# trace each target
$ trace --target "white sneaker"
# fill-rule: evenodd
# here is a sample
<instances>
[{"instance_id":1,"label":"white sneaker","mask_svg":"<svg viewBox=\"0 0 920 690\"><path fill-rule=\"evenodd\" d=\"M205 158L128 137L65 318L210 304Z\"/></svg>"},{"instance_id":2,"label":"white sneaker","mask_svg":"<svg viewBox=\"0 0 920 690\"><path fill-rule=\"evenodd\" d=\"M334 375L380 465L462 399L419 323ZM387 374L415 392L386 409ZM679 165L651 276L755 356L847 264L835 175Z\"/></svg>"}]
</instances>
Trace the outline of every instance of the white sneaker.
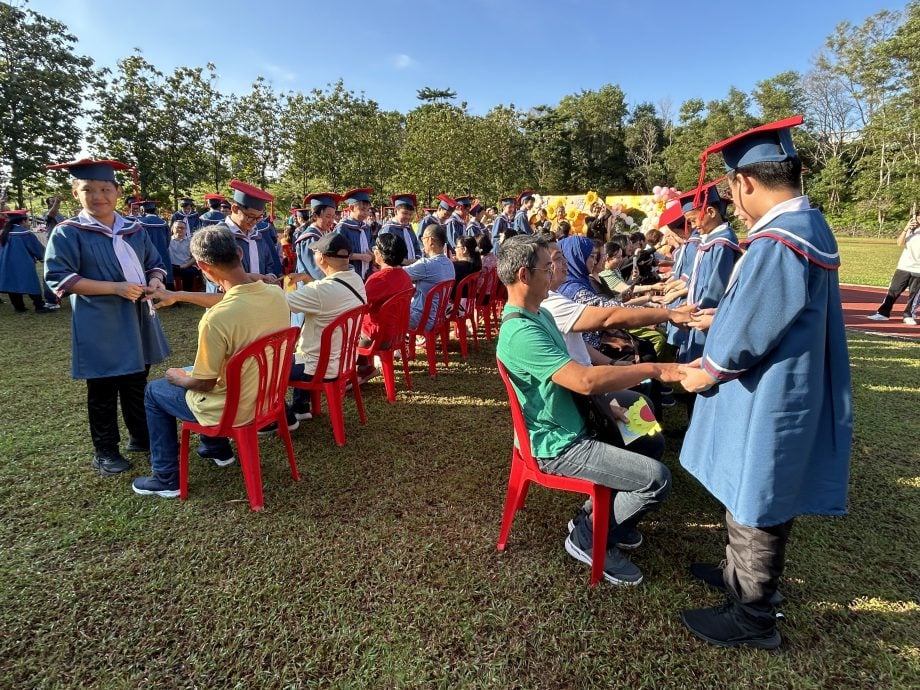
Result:
<instances>
[{"instance_id":1,"label":"white sneaker","mask_svg":"<svg viewBox=\"0 0 920 690\"><path fill-rule=\"evenodd\" d=\"M904 317L903 319L903 323L907 325L913 326L917 326L917 321L912 317Z\"/></svg>"},{"instance_id":2,"label":"white sneaker","mask_svg":"<svg viewBox=\"0 0 920 690\"><path fill-rule=\"evenodd\" d=\"M878 313L874 313L865 317L870 320L877 321L888 321L889 317L882 315Z\"/></svg>"},{"instance_id":3,"label":"white sneaker","mask_svg":"<svg viewBox=\"0 0 920 690\"><path fill-rule=\"evenodd\" d=\"M61 304L45 302L44 307L47 309L54 310L58 310L61 308L60 305Z\"/></svg>"}]
</instances>

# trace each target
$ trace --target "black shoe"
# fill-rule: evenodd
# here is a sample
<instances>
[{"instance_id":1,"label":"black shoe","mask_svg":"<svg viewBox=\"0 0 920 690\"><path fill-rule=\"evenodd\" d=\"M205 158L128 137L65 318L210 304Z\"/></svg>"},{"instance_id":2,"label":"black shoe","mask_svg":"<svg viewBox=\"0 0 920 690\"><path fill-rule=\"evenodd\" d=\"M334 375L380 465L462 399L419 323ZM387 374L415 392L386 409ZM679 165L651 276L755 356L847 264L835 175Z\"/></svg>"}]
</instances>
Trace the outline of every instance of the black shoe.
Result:
<instances>
[{"instance_id":1,"label":"black shoe","mask_svg":"<svg viewBox=\"0 0 920 690\"><path fill-rule=\"evenodd\" d=\"M35 308L35 313L52 313L53 311L54 310L48 308L43 305Z\"/></svg>"},{"instance_id":2,"label":"black shoe","mask_svg":"<svg viewBox=\"0 0 920 690\"><path fill-rule=\"evenodd\" d=\"M288 409L286 414L287 420L288 430L293 431L299 428L299 421L292 409ZM277 422L273 422L257 430L258 434L262 436L269 435L277 432L278 428Z\"/></svg>"},{"instance_id":3,"label":"black shoe","mask_svg":"<svg viewBox=\"0 0 920 690\"><path fill-rule=\"evenodd\" d=\"M695 578L703 582L713 589L723 592L727 592L727 588L724 582L723 569L721 565L702 563L694 563L689 568L691 575Z\"/></svg>"},{"instance_id":4,"label":"black shoe","mask_svg":"<svg viewBox=\"0 0 920 690\"><path fill-rule=\"evenodd\" d=\"M125 448L126 452L137 453L150 453L149 442L143 442L133 438L130 438Z\"/></svg>"},{"instance_id":5,"label":"black shoe","mask_svg":"<svg viewBox=\"0 0 920 690\"><path fill-rule=\"evenodd\" d=\"M198 446L196 452L200 458L210 460L218 467L227 467L235 461L235 457L232 453L228 456L221 457L215 456L208 451L204 450L202 446Z\"/></svg>"},{"instance_id":6,"label":"black shoe","mask_svg":"<svg viewBox=\"0 0 920 690\"><path fill-rule=\"evenodd\" d=\"M117 449L95 450L91 466L105 476L115 475L132 469L132 465L128 460L123 457Z\"/></svg>"},{"instance_id":7,"label":"black shoe","mask_svg":"<svg viewBox=\"0 0 920 690\"><path fill-rule=\"evenodd\" d=\"M726 647L748 646L760 649L774 650L781 645L781 637L772 614L756 618L747 614L737 605L731 602L727 602L719 606L685 611L681 615L683 623L696 636L711 644Z\"/></svg>"}]
</instances>

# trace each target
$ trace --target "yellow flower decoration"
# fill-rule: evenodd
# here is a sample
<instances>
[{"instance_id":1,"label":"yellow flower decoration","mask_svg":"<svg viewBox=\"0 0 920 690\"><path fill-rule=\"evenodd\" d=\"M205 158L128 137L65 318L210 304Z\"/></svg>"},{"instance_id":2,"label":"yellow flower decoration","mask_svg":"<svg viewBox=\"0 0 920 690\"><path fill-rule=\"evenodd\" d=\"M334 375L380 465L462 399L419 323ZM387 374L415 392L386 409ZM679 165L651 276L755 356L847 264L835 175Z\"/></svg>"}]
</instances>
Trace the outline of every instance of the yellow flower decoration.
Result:
<instances>
[{"instance_id":1,"label":"yellow flower decoration","mask_svg":"<svg viewBox=\"0 0 920 690\"><path fill-rule=\"evenodd\" d=\"M593 191L590 191L586 194L585 201L586 206L590 208L590 205L597 201L598 197L597 193Z\"/></svg>"},{"instance_id":2,"label":"yellow flower decoration","mask_svg":"<svg viewBox=\"0 0 920 690\"><path fill-rule=\"evenodd\" d=\"M566 219L571 223L575 223L581 213L577 209L573 207L568 210L566 214Z\"/></svg>"}]
</instances>

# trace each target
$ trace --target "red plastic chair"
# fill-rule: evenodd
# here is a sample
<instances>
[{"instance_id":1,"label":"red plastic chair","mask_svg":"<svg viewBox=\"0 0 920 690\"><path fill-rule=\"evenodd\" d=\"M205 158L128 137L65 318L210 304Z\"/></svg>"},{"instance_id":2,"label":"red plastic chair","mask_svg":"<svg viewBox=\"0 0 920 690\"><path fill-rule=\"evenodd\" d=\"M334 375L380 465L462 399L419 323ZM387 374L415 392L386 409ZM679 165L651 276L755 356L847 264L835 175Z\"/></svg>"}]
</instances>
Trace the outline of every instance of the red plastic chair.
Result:
<instances>
[{"instance_id":1,"label":"red plastic chair","mask_svg":"<svg viewBox=\"0 0 920 690\"><path fill-rule=\"evenodd\" d=\"M224 410L218 426L205 426L194 422L184 421L181 430L180 457L180 500L186 500L188 492L189 452L190 433L229 437L235 440L251 508L255 512L263 509L263 495L257 430L273 422L278 423L278 432L285 444L293 479L299 480L294 452L287 424L284 400L291 367L294 347L299 335L299 328L288 328L255 341L231 357L227 364L225 375L227 392ZM241 374L244 363L251 359L257 368L258 389L254 419L246 424L234 426L241 395Z\"/></svg>"},{"instance_id":2,"label":"red plastic chair","mask_svg":"<svg viewBox=\"0 0 920 690\"><path fill-rule=\"evenodd\" d=\"M490 305L492 313L492 318L496 326L496 331L501 320L502 311L507 300L507 290L505 286L500 280L496 279L493 285L493 290L490 299Z\"/></svg>"},{"instance_id":3,"label":"red plastic chair","mask_svg":"<svg viewBox=\"0 0 920 690\"><path fill-rule=\"evenodd\" d=\"M387 398L390 403L396 403L396 387L394 357L394 352L398 350L401 354L404 375L407 389L411 389L412 385L408 362L409 356L406 341L410 316L410 306L415 288L409 288L388 298L380 307L380 313L394 313L394 317L386 323L389 328L379 330L373 343L368 347L358 347L358 354L371 360L375 355L379 358L383 374ZM390 347L381 350L380 343L389 343Z\"/></svg>"},{"instance_id":4,"label":"red plastic chair","mask_svg":"<svg viewBox=\"0 0 920 690\"><path fill-rule=\"evenodd\" d=\"M544 473L537 464L532 455L528 432L521 407L507 371L501 361L496 359L499 371L506 388L510 406L516 443L512 450L511 468L503 517L497 548L504 552L516 512L523 508L530 484L534 482L545 487L590 495L593 504L592 519L593 532L591 586L595 586L603 578L611 494L611 488L584 480Z\"/></svg>"},{"instance_id":5,"label":"red plastic chair","mask_svg":"<svg viewBox=\"0 0 920 690\"><path fill-rule=\"evenodd\" d=\"M491 296L494 289L494 283L497 279L497 273L495 269L486 269L482 271L482 276L476 296L475 305L475 321L477 325L481 320L487 341L491 341L493 337L492 331L494 322L492 317L491 300Z\"/></svg>"},{"instance_id":6,"label":"red plastic chair","mask_svg":"<svg viewBox=\"0 0 920 690\"><path fill-rule=\"evenodd\" d=\"M461 280L456 286L450 310L445 322L445 339L449 337L451 325L460 344L461 355L464 359L468 356L467 339L467 323L471 324L475 349L478 349L478 339L476 331L475 304L481 273L477 271L470 274ZM464 298L466 301L464 309L463 302Z\"/></svg>"},{"instance_id":7,"label":"red plastic chair","mask_svg":"<svg viewBox=\"0 0 920 690\"><path fill-rule=\"evenodd\" d=\"M448 342L445 324L447 307L450 302L450 292L455 282L451 279L435 284L427 294L421 318L416 328L408 330L410 358L415 359L416 349L416 338L420 335L424 337L429 373L432 377L436 376L436 354L437 339L440 335L445 368L449 366L448 355ZM424 330L432 313L435 315L431 330ZM434 298L437 297L437 307L433 307Z\"/></svg>"},{"instance_id":8,"label":"red plastic chair","mask_svg":"<svg viewBox=\"0 0 920 690\"><path fill-rule=\"evenodd\" d=\"M367 422L357 375L356 364L361 321L367 307L363 305L342 314L324 328L321 335L320 352L313 380L309 382L290 380L288 386L311 391L311 409L314 415L322 413L320 393L325 393L328 404L330 418L336 443L344 447L346 439L344 423L344 399L347 383L351 383L361 423L366 426ZM329 367L335 334L338 334L339 367L337 371L329 371Z\"/></svg>"}]
</instances>

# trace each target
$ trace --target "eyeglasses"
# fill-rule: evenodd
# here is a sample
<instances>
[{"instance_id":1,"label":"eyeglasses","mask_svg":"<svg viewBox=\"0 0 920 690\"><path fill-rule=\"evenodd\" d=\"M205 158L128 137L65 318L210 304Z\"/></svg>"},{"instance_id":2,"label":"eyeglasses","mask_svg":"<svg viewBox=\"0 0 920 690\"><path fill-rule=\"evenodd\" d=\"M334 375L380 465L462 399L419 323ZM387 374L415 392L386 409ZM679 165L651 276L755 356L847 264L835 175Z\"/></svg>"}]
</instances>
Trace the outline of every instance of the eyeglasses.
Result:
<instances>
[{"instance_id":1,"label":"eyeglasses","mask_svg":"<svg viewBox=\"0 0 920 690\"><path fill-rule=\"evenodd\" d=\"M262 218L263 214L259 212L255 213L248 213L241 211L240 212L246 221L253 222L259 222Z\"/></svg>"},{"instance_id":2,"label":"eyeglasses","mask_svg":"<svg viewBox=\"0 0 920 690\"><path fill-rule=\"evenodd\" d=\"M530 270L532 271L544 271L551 274L555 272L555 264L551 264L547 267L535 267Z\"/></svg>"}]
</instances>

